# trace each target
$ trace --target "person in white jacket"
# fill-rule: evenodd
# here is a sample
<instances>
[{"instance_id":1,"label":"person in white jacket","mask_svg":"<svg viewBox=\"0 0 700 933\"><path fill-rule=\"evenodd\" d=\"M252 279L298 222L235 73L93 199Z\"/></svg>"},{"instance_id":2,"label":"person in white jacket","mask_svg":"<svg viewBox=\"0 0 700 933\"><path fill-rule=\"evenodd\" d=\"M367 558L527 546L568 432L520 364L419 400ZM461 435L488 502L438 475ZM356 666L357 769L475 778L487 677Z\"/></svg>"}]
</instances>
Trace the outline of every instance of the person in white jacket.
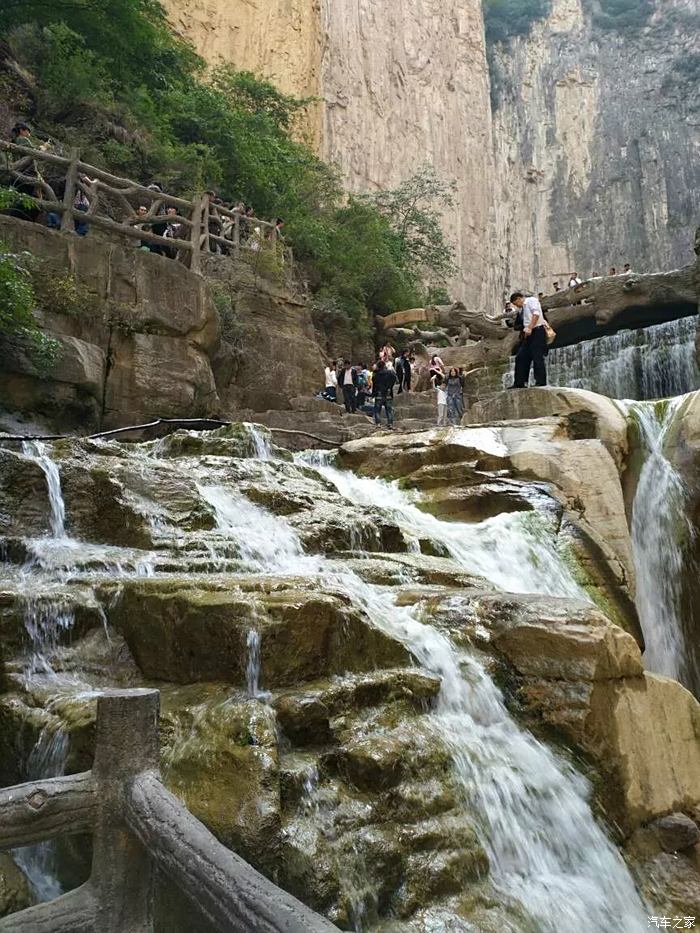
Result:
<instances>
[{"instance_id":1,"label":"person in white jacket","mask_svg":"<svg viewBox=\"0 0 700 933\"><path fill-rule=\"evenodd\" d=\"M329 362L325 369L325 385L324 396L331 401L337 401L337 384L336 361L334 360Z\"/></svg>"}]
</instances>

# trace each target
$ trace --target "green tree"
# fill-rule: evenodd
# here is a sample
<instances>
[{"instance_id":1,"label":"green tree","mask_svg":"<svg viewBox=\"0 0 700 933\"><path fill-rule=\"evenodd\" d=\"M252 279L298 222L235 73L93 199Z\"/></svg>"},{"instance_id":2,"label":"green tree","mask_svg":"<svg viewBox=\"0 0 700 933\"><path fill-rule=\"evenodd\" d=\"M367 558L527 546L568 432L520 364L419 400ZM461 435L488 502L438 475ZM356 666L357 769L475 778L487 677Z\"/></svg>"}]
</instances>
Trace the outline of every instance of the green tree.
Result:
<instances>
[{"instance_id":1,"label":"green tree","mask_svg":"<svg viewBox=\"0 0 700 933\"><path fill-rule=\"evenodd\" d=\"M365 332L372 315L420 302L432 290L441 289L453 271L453 257L440 228L440 213L450 201L452 190L425 168L394 192L363 198L347 197L336 173L299 140L298 126L308 102L284 95L269 82L226 66L206 75L194 51L170 32L161 6L152 0L6 0L0 12L0 25L17 60L36 77L36 124L55 139L79 147L85 160L145 183L157 180L166 190L187 196L198 190L213 188L226 200L244 200L261 217L283 217L287 236L320 302L348 316L358 331Z\"/></svg>"},{"instance_id":2,"label":"green tree","mask_svg":"<svg viewBox=\"0 0 700 933\"><path fill-rule=\"evenodd\" d=\"M0 242L0 350L11 353L20 346L27 350L37 368L41 372L47 371L54 362L58 347L57 343L42 332L35 319L36 301L29 266L31 258L28 254L17 254L10 251Z\"/></svg>"},{"instance_id":3,"label":"green tree","mask_svg":"<svg viewBox=\"0 0 700 933\"><path fill-rule=\"evenodd\" d=\"M381 192L368 196L370 203L374 204L388 221L397 242L398 256L419 280L431 288L438 289L457 273L454 248L446 238L443 228L442 211L453 206L456 183L439 178L432 165L424 165L395 189Z\"/></svg>"}]
</instances>

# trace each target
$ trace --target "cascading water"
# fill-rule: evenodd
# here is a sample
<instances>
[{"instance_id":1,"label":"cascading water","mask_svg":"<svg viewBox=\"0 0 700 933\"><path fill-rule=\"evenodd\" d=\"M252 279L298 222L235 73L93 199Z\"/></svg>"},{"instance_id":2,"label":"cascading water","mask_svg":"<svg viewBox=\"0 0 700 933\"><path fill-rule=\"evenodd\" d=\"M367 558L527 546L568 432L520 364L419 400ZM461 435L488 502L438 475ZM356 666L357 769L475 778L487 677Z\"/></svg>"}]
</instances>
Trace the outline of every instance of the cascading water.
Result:
<instances>
[{"instance_id":1,"label":"cascading water","mask_svg":"<svg viewBox=\"0 0 700 933\"><path fill-rule=\"evenodd\" d=\"M316 569L327 586L342 592L364 611L376 626L402 640L426 669L442 677L440 702L432 720L451 750L457 775L471 810L481 815L483 839L492 863L492 877L504 896L518 902L542 932L576 928L583 918L597 927L636 931L644 924L644 911L631 878L619 854L592 817L586 780L513 722L496 687L478 660L460 654L443 634L415 618L413 608L397 606L390 591L363 581L357 574L339 568L331 561L305 557L301 544L284 519L269 515L250 502L236 521L236 508L226 507L222 490L202 490L216 504L220 525L244 547L252 527L265 529L264 539L284 542L282 562L287 572L303 575ZM505 530L501 521L494 519L480 527L450 525L422 513L398 487L321 466L320 473L336 484L343 495L360 505L377 504L393 509L408 533L443 543L467 570L480 572L493 582L523 593L536 589L556 595L582 595L578 587L542 535L533 540L511 517L507 535L512 546L506 568L497 549ZM280 573L280 551L272 546L263 553L258 545L250 552L257 568ZM362 904L355 903L354 915L356 930L364 930ZM357 865L353 871L351 901L357 901Z\"/></svg>"},{"instance_id":2,"label":"cascading water","mask_svg":"<svg viewBox=\"0 0 700 933\"><path fill-rule=\"evenodd\" d=\"M700 370L696 361L695 342L698 318L692 316L643 329L623 331L613 335L550 351L548 359L548 380L551 385L586 389L615 398L649 400L685 394L700 388Z\"/></svg>"},{"instance_id":3,"label":"cascading water","mask_svg":"<svg viewBox=\"0 0 700 933\"><path fill-rule=\"evenodd\" d=\"M37 463L45 474L47 483L49 503L51 512L51 530L54 538L65 538L65 506L61 490L60 476L57 464L50 456L46 445L38 441L23 443L23 452Z\"/></svg>"},{"instance_id":4,"label":"cascading water","mask_svg":"<svg viewBox=\"0 0 700 933\"><path fill-rule=\"evenodd\" d=\"M244 573L316 580L320 586L342 594L378 628L403 642L424 669L441 677L440 699L427 720L450 752L465 808L479 820L479 831L491 865L491 879L505 902L512 902L526 918L525 928L550 933L581 929L583 925L632 932L646 927L643 907L622 858L593 817L588 800L589 785L577 772L515 723L481 661L455 646L448 637L419 618L415 607L398 604L393 588L368 583L341 562L305 553L298 535L287 520L270 514L238 492L212 482L207 466L198 471L191 460L184 469L195 469L198 493L213 511L218 539L226 553L235 553ZM446 551L468 572L480 574L497 586L510 591L548 593L554 596L585 597L559 557L546 519L516 514L501 516L475 526L443 522L419 510L408 495L394 485L339 472L318 457L314 468L355 505L384 509L400 527L407 541L429 540ZM369 929L376 879L364 869L360 849L344 881L357 933ZM260 697L260 642L256 630L247 635L247 695ZM134 571L116 563L110 571L116 578ZM317 793L318 779L309 782L308 794Z\"/></svg>"},{"instance_id":5,"label":"cascading water","mask_svg":"<svg viewBox=\"0 0 700 933\"><path fill-rule=\"evenodd\" d=\"M680 611L682 573L684 568L683 547L693 529L686 515L686 491L682 480L665 455L664 445L674 417L683 399L673 399L661 403L633 404L629 409L637 425L645 457L638 481L633 506L631 531L637 582L637 606L646 646L644 660L647 669L685 682L688 662Z\"/></svg>"},{"instance_id":6,"label":"cascading water","mask_svg":"<svg viewBox=\"0 0 700 933\"><path fill-rule=\"evenodd\" d=\"M259 632L252 629L247 633L246 646L247 652L246 675L247 688L248 696L252 698L258 698L260 695L259 685L261 660L260 659L261 637Z\"/></svg>"},{"instance_id":7,"label":"cascading water","mask_svg":"<svg viewBox=\"0 0 700 933\"><path fill-rule=\"evenodd\" d=\"M54 842L48 841L14 850L13 855L19 867L23 870L31 885L35 899L39 901L51 900L64 892L56 874ZM25 779L29 781L60 776L64 774L68 748L68 737L62 729L56 728L52 725L43 729L28 759L25 771Z\"/></svg>"},{"instance_id":8,"label":"cascading water","mask_svg":"<svg viewBox=\"0 0 700 933\"><path fill-rule=\"evenodd\" d=\"M623 860L590 813L588 782L528 733L519 728L509 714L499 691L478 659L459 652L443 634L416 619L411 608L397 606L389 592L366 583L354 574L343 574L341 583L377 626L402 639L426 669L441 676L442 685L434 720L452 754L456 773L471 811L480 814L482 837L490 859L492 877L504 896L521 905L541 933L580 928L583 917L595 927L637 931L645 924L643 907ZM535 591L545 575L552 595L580 595L578 587L552 551L540 566L534 558L542 552L542 539L528 542L526 530L513 525L509 528L508 543L517 542L517 558L509 562L507 575L490 543L498 539L503 529L486 534L486 551L479 555L479 537L460 543L456 539L470 527L442 523L419 511L396 486L325 468L322 473L336 483L341 492L356 503L389 502L406 520L411 533L419 525L422 535L447 545L455 559L472 572L475 567L495 584L507 579L511 590L521 592Z\"/></svg>"}]
</instances>

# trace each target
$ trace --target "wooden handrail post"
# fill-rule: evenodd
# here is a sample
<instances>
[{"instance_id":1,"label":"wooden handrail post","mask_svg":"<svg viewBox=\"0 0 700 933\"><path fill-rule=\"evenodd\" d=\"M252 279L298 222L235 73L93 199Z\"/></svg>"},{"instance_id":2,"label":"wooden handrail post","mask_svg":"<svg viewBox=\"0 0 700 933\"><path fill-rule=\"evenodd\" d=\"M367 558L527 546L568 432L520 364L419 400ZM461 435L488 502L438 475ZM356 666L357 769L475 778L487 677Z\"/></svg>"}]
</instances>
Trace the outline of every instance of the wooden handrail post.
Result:
<instances>
[{"instance_id":1,"label":"wooden handrail post","mask_svg":"<svg viewBox=\"0 0 700 933\"><path fill-rule=\"evenodd\" d=\"M210 252L209 235L209 226L211 207L210 197L206 192L202 197L202 236L200 240L202 252Z\"/></svg>"},{"instance_id":2,"label":"wooden handrail post","mask_svg":"<svg viewBox=\"0 0 700 933\"><path fill-rule=\"evenodd\" d=\"M192 203L192 208L190 234L191 250L190 271L197 273L201 273L201 257L200 253L202 220L203 213L201 196L195 196Z\"/></svg>"},{"instance_id":3,"label":"wooden handrail post","mask_svg":"<svg viewBox=\"0 0 700 933\"><path fill-rule=\"evenodd\" d=\"M157 772L159 759L159 691L150 689L112 690L99 697L97 705L97 739L92 773L96 785L97 805L91 882L94 886L98 907L97 929L102 933L152 933L152 894L150 857L141 844L128 830L124 817L131 782L142 772Z\"/></svg>"},{"instance_id":4,"label":"wooden handrail post","mask_svg":"<svg viewBox=\"0 0 700 933\"><path fill-rule=\"evenodd\" d=\"M78 173L79 151L77 148L71 148L70 153L70 164L66 172L64 196L63 197L63 210L61 220L61 231L74 230L74 222L72 210L77 190Z\"/></svg>"},{"instance_id":5,"label":"wooden handrail post","mask_svg":"<svg viewBox=\"0 0 700 933\"><path fill-rule=\"evenodd\" d=\"M240 250L240 214L236 213L234 220L233 241L235 254L238 254Z\"/></svg>"}]
</instances>

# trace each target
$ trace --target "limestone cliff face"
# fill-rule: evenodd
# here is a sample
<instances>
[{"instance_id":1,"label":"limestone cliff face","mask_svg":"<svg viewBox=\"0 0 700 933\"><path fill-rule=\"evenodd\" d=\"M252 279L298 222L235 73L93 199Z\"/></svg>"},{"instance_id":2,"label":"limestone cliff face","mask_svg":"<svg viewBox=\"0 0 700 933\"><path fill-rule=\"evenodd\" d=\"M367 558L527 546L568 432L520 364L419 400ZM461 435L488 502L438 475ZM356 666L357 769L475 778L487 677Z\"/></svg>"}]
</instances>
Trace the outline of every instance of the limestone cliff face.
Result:
<instances>
[{"instance_id":1,"label":"limestone cliff face","mask_svg":"<svg viewBox=\"0 0 700 933\"><path fill-rule=\"evenodd\" d=\"M369 190L397 185L423 163L432 163L441 177L457 181L456 207L445 216L446 230L456 247L461 273L456 291L478 307L490 292L492 268L485 238L493 199L490 142L489 88L480 0L396 0L390 3L368 3L363 0L348 0L344 4L323 0L322 22L324 30L322 81L324 95L323 150L326 157L340 165L352 189Z\"/></svg>"},{"instance_id":2,"label":"limestone cliff face","mask_svg":"<svg viewBox=\"0 0 700 933\"><path fill-rule=\"evenodd\" d=\"M355 0L339 3L329 0L273 0L269 3L245 3L239 0L165 0L175 28L192 39L199 52L212 64L221 59L264 75L290 93L320 96L321 102L311 115L311 130L321 156L339 166L350 190L367 191L397 185L423 163L432 163L443 178L457 181L458 191L454 209L445 214L445 225L457 251L461 273L454 291L479 307L495 287L485 236L493 200L488 68L485 53L481 0L401 0L379 3Z\"/></svg>"},{"instance_id":3,"label":"limestone cliff face","mask_svg":"<svg viewBox=\"0 0 700 933\"><path fill-rule=\"evenodd\" d=\"M173 22L210 62L224 60L274 79L285 92L318 95L320 103L310 114L311 135L325 159L338 163L351 190L368 190L395 185L426 161L459 186L455 207L444 219L462 268L452 291L473 309L490 309L513 285L548 290L553 280L575 270L587 276L630 261L637 271L650 271L679 266L691 259L692 229L700 212L700 123L697 99L698 0L656 0L657 11L645 27L623 33L601 27L593 16L599 0L553 0L548 20L534 24L531 34L491 51L491 77L488 70L481 0L395 0L388 2L317 0L165 0Z\"/></svg>"},{"instance_id":4,"label":"limestone cliff face","mask_svg":"<svg viewBox=\"0 0 700 933\"><path fill-rule=\"evenodd\" d=\"M495 201L497 220L492 248L494 262L500 258L508 284L550 289L553 280L575 270L586 276L629 261L638 272L674 268L692 260L692 234L700 209L700 164L697 157L700 138L697 87L686 69L699 49L697 0L657 0L657 11L644 29L622 33L603 28L591 16L594 5L586 0L554 0L548 21L535 25L530 36L494 53L494 147L499 193Z\"/></svg>"},{"instance_id":5,"label":"limestone cliff face","mask_svg":"<svg viewBox=\"0 0 700 933\"><path fill-rule=\"evenodd\" d=\"M287 94L304 98L321 96L320 77L321 45L319 0L208 0L163 0L174 28L193 42L198 52L212 66L223 63L234 64L236 68L264 75ZM320 107L311 105L306 129L315 145L320 145Z\"/></svg>"}]
</instances>

